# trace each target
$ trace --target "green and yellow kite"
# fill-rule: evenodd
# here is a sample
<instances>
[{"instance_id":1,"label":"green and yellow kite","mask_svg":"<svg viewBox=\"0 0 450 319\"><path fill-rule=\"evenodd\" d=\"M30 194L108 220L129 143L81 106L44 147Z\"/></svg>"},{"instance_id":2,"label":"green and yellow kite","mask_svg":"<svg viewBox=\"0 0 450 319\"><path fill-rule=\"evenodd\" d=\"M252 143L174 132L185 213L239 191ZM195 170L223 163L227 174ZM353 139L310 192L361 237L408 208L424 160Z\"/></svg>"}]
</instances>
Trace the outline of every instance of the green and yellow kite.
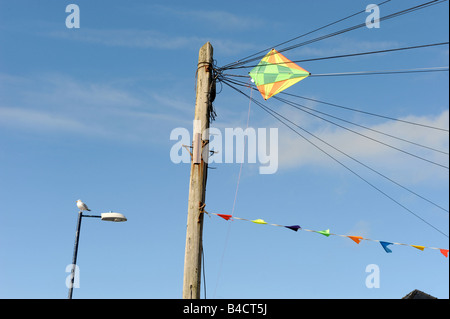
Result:
<instances>
[{"instance_id":1,"label":"green and yellow kite","mask_svg":"<svg viewBox=\"0 0 450 319\"><path fill-rule=\"evenodd\" d=\"M260 62L256 67L251 70L249 74L253 80L265 100L293 85L309 76L310 73L290 60L274 49L272 49Z\"/></svg>"}]
</instances>

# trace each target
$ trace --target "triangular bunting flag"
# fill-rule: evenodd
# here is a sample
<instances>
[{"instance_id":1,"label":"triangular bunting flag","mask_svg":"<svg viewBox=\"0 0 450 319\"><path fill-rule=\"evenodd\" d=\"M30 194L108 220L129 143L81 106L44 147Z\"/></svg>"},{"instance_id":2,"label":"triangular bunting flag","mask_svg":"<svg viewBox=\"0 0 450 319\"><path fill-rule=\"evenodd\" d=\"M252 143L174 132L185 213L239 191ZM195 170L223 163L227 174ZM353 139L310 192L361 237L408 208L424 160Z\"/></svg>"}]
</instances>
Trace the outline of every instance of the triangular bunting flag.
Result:
<instances>
[{"instance_id":1,"label":"triangular bunting flag","mask_svg":"<svg viewBox=\"0 0 450 319\"><path fill-rule=\"evenodd\" d=\"M331 236L330 235L329 229L328 229L324 231L317 231L317 233L319 233L327 237Z\"/></svg>"},{"instance_id":2,"label":"triangular bunting flag","mask_svg":"<svg viewBox=\"0 0 450 319\"><path fill-rule=\"evenodd\" d=\"M267 224L267 222L266 222L262 219L258 219L250 221L257 224Z\"/></svg>"},{"instance_id":3,"label":"triangular bunting flag","mask_svg":"<svg viewBox=\"0 0 450 319\"><path fill-rule=\"evenodd\" d=\"M441 254L448 258L449 249L442 249L433 247L429 247L417 245L413 245L407 244L402 243L381 241L367 238L363 238L362 236L342 235L330 233L330 229L319 231L316 230L302 229L302 227L298 225L293 225L285 226L278 224L269 223L262 219L256 219L252 220L236 217L232 215L211 213L211 214L216 215L226 220L240 220L250 222L257 224L269 224L267 225L282 227L287 228L296 232L299 230L302 230L310 232L315 232L327 237L332 236L348 237L357 244L358 244L363 240L379 242L386 253L392 253L392 249L388 247L391 245L397 245L410 246L422 251L428 248L435 250L439 250ZM206 212L206 210L205 213L210 214Z\"/></svg>"},{"instance_id":4,"label":"triangular bunting flag","mask_svg":"<svg viewBox=\"0 0 450 319\"><path fill-rule=\"evenodd\" d=\"M300 229L302 228L298 225L294 225L292 226L283 226L286 228L296 231L296 232Z\"/></svg>"},{"instance_id":5,"label":"triangular bunting flag","mask_svg":"<svg viewBox=\"0 0 450 319\"><path fill-rule=\"evenodd\" d=\"M225 219L226 220L230 220L228 219L232 218L232 215L221 214L217 214L217 216L218 216Z\"/></svg>"},{"instance_id":6,"label":"triangular bunting flag","mask_svg":"<svg viewBox=\"0 0 450 319\"><path fill-rule=\"evenodd\" d=\"M380 243L385 251L388 253L392 253L392 250L387 247L388 246L394 244L389 242L380 241Z\"/></svg>"},{"instance_id":7,"label":"triangular bunting flag","mask_svg":"<svg viewBox=\"0 0 450 319\"><path fill-rule=\"evenodd\" d=\"M364 237L358 236L346 236L348 237L358 244L360 243L360 242L363 238Z\"/></svg>"}]
</instances>

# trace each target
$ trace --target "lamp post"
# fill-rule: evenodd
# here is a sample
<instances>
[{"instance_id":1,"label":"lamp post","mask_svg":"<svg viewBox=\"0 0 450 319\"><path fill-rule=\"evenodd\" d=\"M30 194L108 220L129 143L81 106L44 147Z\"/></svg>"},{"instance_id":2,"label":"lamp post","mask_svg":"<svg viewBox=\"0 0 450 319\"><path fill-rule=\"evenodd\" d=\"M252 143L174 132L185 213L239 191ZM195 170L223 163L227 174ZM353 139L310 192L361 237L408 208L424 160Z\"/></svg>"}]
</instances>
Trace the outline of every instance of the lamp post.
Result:
<instances>
[{"instance_id":1,"label":"lamp post","mask_svg":"<svg viewBox=\"0 0 450 319\"><path fill-rule=\"evenodd\" d=\"M74 250L72 264L71 277L71 281L69 289L68 299L72 299L74 282L75 276L76 265L79 239L81 227L82 217L95 218L99 218L104 221L123 222L127 221L127 218L122 214L114 212L104 213L100 215L83 215L81 209L78 214L78 217L76 233L74 246Z\"/></svg>"}]
</instances>

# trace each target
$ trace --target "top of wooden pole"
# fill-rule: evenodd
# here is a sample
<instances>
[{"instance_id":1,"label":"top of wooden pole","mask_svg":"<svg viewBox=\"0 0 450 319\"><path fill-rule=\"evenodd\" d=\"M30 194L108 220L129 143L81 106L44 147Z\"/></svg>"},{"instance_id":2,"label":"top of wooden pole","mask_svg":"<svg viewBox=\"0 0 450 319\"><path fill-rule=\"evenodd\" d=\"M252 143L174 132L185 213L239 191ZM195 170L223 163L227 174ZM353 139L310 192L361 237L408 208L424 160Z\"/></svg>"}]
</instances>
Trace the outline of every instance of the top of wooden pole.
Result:
<instances>
[{"instance_id":1,"label":"top of wooden pole","mask_svg":"<svg viewBox=\"0 0 450 319\"><path fill-rule=\"evenodd\" d=\"M213 48L210 42L206 42L200 49L199 52L199 58L198 60L199 64L202 63L213 63Z\"/></svg>"}]
</instances>

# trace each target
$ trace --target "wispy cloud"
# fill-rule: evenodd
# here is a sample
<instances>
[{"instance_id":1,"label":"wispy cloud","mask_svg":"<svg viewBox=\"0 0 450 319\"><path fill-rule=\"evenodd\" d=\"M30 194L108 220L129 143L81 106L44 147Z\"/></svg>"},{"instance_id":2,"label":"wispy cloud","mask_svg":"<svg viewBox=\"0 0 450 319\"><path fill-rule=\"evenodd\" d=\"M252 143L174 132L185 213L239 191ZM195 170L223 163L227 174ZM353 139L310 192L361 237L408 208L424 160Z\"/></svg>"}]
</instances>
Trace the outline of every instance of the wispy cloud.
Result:
<instances>
[{"instance_id":1,"label":"wispy cloud","mask_svg":"<svg viewBox=\"0 0 450 319\"><path fill-rule=\"evenodd\" d=\"M257 17L249 15L250 14L240 15L222 10L187 9L179 7L160 5L150 5L146 8L154 14L170 17L172 19L185 19L188 21L198 23L200 22L205 23L219 29L234 30L245 30L258 28L264 25L265 22L261 19Z\"/></svg>"},{"instance_id":2,"label":"wispy cloud","mask_svg":"<svg viewBox=\"0 0 450 319\"><path fill-rule=\"evenodd\" d=\"M194 36L176 36L165 34L159 31L151 30L125 29L106 29L106 30L87 28L83 28L74 33L70 33L65 31L60 31L50 32L49 35L53 37L62 38L77 41L111 46L135 48L145 48L166 49L170 50L188 48L198 48L200 44L205 42L204 39Z\"/></svg>"},{"instance_id":3,"label":"wispy cloud","mask_svg":"<svg viewBox=\"0 0 450 319\"><path fill-rule=\"evenodd\" d=\"M280 168L289 169L312 165L326 167L332 167L337 163L322 151L324 150L338 160L352 167L361 166L344 154L346 154L371 167L409 180L412 184L424 178L429 178L428 174L432 171L435 177L437 171L433 169L421 171L420 168L431 164L398 151L349 131L324 123L319 127L306 124L301 125L323 141L320 141L304 131L296 129L307 139L323 150L319 149L281 125L279 154ZM399 122L389 121L367 127L423 145L448 152L449 148L449 138L448 133L414 126ZM350 128L357 132L411 153L444 165L449 166L448 155L442 154L393 139L373 132L367 129L357 128ZM420 123L431 126L449 129L449 111L445 109L442 113L432 116L404 116L403 120ZM288 116L295 123L312 123L305 115L299 122L299 115L293 113ZM414 170L415 174L410 174L410 170Z\"/></svg>"},{"instance_id":4,"label":"wispy cloud","mask_svg":"<svg viewBox=\"0 0 450 319\"><path fill-rule=\"evenodd\" d=\"M100 135L104 136L108 133L94 126L90 126L78 120L47 112L14 107L8 107L0 106L0 125L16 129L24 129L36 131L59 132L68 132L80 134L95 135Z\"/></svg>"},{"instance_id":5,"label":"wispy cloud","mask_svg":"<svg viewBox=\"0 0 450 319\"><path fill-rule=\"evenodd\" d=\"M44 133L50 132L55 133L88 135L92 137L116 139L130 141L147 141L151 138L160 138L167 132L162 133L161 129L165 127L175 127L179 121L179 109L173 108L167 108L168 103L182 103L175 100L169 101L147 94L143 94L137 89L127 89L106 83L85 82L60 74L49 74L32 76L25 78L0 73L0 82L3 99L0 103L0 126L15 130L28 130ZM181 104L174 104L177 108Z\"/></svg>"},{"instance_id":6,"label":"wispy cloud","mask_svg":"<svg viewBox=\"0 0 450 319\"><path fill-rule=\"evenodd\" d=\"M361 220L357 222L356 223L346 234L349 235L357 236L361 236L365 238L370 238L371 236L371 226L368 221Z\"/></svg>"},{"instance_id":7,"label":"wispy cloud","mask_svg":"<svg viewBox=\"0 0 450 319\"><path fill-rule=\"evenodd\" d=\"M126 29L94 29L85 27L80 29L76 32L58 31L49 32L47 35L51 37L76 41L116 47L139 48L148 48L164 50L180 50L184 49L193 50L197 50L205 43L209 41L223 54L234 54L254 49L256 46L250 43L214 36L178 35L173 35L154 30Z\"/></svg>"}]
</instances>

